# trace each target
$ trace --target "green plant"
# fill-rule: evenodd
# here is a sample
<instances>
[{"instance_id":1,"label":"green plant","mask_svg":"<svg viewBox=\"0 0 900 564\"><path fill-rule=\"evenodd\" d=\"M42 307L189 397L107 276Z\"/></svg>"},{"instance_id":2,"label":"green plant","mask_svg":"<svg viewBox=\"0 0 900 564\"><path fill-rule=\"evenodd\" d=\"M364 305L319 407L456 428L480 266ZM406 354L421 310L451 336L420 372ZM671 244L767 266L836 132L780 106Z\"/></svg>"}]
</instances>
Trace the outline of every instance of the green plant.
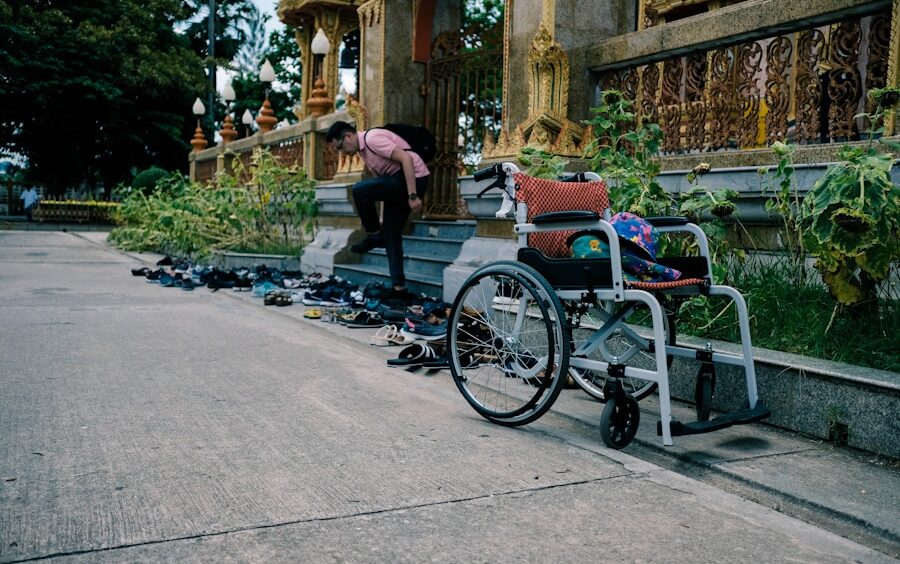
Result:
<instances>
[{"instance_id":1,"label":"green plant","mask_svg":"<svg viewBox=\"0 0 900 564\"><path fill-rule=\"evenodd\" d=\"M783 244L798 274L802 275L806 267L806 251L804 247L799 224L799 218L801 203L799 188L794 172L793 155L797 147L779 141L774 143L771 147L774 153L779 159L774 175L775 184L769 184L768 188L772 191L772 197L765 202L766 210L771 214L777 214L783 222ZM768 168L764 167L759 171L762 176L769 173Z\"/></svg>"},{"instance_id":2,"label":"green plant","mask_svg":"<svg viewBox=\"0 0 900 564\"><path fill-rule=\"evenodd\" d=\"M246 252L292 254L298 252L305 244L306 236L314 230L315 207L314 180L308 178L302 168L280 166L266 150L252 157L250 165L245 167L235 158L234 175L217 175L213 183L208 186L190 182L180 174L175 173L161 180L152 194L147 195L139 190L131 190L114 216L119 226L110 235L110 241L122 248L133 250L156 250L168 253L203 258L218 250Z\"/></svg>"},{"instance_id":3,"label":"green plant","mask_svg":"<svg viewBox=\"0 0 900 564\"><path fill-rule=\"evenodd\" d=\"M603 91L600 106L591 109L595 116L588 122L595 137L586 148L586 155L590 156L592 169L602 176L610 188L611 204L614 210L631 212L643 217L670 214L676 203L656 180L660 169L656 159L663 133L658 125L644 119L638 122L636 114L632 110L633 102L625 98L621 92L614 90Z\"/></svg>"},{"instance_id":4,"label":"green plant","mask_svg":"<svg viewBox=\"0 0 900 564\"><path fill-rule=\"evenodd\" d=\"M146 194L148 194L154 190L158 182L168 175L168 172L158 167L151 167L136 174L132 182L131 187L142 191Z\"/></svg>"},{"instance_id":5,"label":"green plant","mask_svg":"<svg viewBox=\"0 0 900 564\"><path fill-rule=\"evenodd\" d=\"M816 258L815 266L839 304L857 309L867 304L872 307L877 305L876 292L878 284L886 278L892 262L900 259L900 187L892 183L890 174L894 163L893 153L877 149L875 138L883 133L884 114L900 102L900 89L876 89L870 93L877 105L872 114L859 114L870 123L867 145L860 147L845 145L839 152L841 162L831 166L809 191L800 208L799 223L805 246ZM893 149L900 148L896 143L879 140Z\"/></svg>"},{"instance_id":6,"label":"green plant","mask_svg":"<svg viewBox=\"0 0 900 564\"><path fill-rule=\"evenodd\" d=\"M733 217L737 209L735 202L739 195L735 190L729 189L714 190L699 184L699 178L712 170L708 163L700 163L686 177L692 188L680 195L677 201L677 213L698 224L707 237L712 265L714 280L721 281L725 279L726 271L724 264L729 255L743 260L745 253L741 250L732 248L727 239ZM681 255L699 253L694 237L683 239L676 252Z\"/></svg>"},{"instance_id":7,"label":"green plant","mask_svg":"<svg viewBox=\"0 0 900 564\"><path fill-rule=\"evenodd\" d=\"M542 150L528 147L522 149L517 157L518 162L526 167L526 174L534 177L554 180L560 177L563 173L569 161L557 155L552 154Z\"/></svg>"}]
</instances>

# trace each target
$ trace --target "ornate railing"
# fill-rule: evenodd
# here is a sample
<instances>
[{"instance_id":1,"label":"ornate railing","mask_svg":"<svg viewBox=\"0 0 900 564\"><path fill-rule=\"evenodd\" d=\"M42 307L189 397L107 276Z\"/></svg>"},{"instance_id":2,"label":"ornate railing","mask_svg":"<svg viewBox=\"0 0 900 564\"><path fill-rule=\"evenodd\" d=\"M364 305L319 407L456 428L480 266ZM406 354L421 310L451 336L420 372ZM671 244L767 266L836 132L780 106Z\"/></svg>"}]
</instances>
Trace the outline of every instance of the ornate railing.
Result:
<instances>
[{"instance_id":1,"label":"ornate railing","mask_svg":"<svg viewBox=\"0 0 900 564\"><path fill-rule=\"evenodd\" d=\"M56 200L48 198L40 200L34 212L34 220L42 222L66 222L89 223L112 223L111 213L119 207L120 203L108 201L88 201Z\"/></svg>"},{"instance_id":2,"label":"ornate railing","mask_svg":"<svg viewBox=\"0 0 900 564\"><path fill-rule=\"evenodd\" d=\"M661 61L604 72L599 75L600 88L621 90L636 103L642 114L659 123L664 132L663 153L670 154L763 147L775 141L810 144L859 140L869 126L858 114L871 109L867 96L868 90L886 86L891 45L891 13L889 9L869 16L847 18L830 24L772 36L758 40L675 56Z\"/></svg>"},{"instance_id":3,"label":"ornate railing","mask_svg":"<svg viewBox=\"0 0 900 564\"><path fill-rule=\"evenodd\" d=\"M457 177L461 166L475 164L480 157L485 137L494 139L500 131L502 76L503 62L501 25L486 30L474 25L465 30L442 33L434 40L426 73L425 123L435 134L437 142L437 155L430 165L432 184L425 201L427 217L450 219L460 217L464 209L457 183Z\"/></svg>"},{"instance_id":4,"label":"ornate railing","mask_svg":"<svg viewBox=\"0 0 900 564\"><path fill-rule=\"evenodd\" d=\"M306 136L313 134L307 129L301 128L299 123L294 125L278 129L268 133L258 134L191 154L190 158L193 162L191 179L201 183L207 183L213 180L217 172L232 174L239 168L243 169L245 176L251 163L251 159L254 149L264 147L269 150L279 164L286 166L305 166Z\"/></svg>"},{"instance_id":5,"label":"ornate railing","mask_svg":"<svg viewBox=\"0 0 900 564\"><path fill-rule=\"evenodd\" d=\"M196 164L195 180L200 183L206 184L212 181L217 170L217 159L215 155L211 159L203 160L198 160Z\"/></svg>"}]
</instances>

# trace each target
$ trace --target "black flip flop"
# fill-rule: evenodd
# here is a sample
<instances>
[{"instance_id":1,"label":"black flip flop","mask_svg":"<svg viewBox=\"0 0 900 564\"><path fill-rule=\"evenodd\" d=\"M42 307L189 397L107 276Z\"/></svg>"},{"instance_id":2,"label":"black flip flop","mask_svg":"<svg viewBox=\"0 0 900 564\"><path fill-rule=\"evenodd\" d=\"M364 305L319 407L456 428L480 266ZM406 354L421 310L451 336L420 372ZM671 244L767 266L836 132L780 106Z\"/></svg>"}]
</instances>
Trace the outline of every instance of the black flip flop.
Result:
<instances>
[{"instance_id":1,"label":"black flip flop","mask_svg":"<svg viewBox=\"0 0 900 564\"><path fill-rule=\"evenodd\" d=\"M445 354L432 360L424 362L422 365L424 368L433 369L445 369L450 367L449 359Z\"/></svg>"},{"instance_id":2,"label":"black flip flop","mask_svg":"<svg viewBox=\"0 0 900 564\"><path fill-rule=\"evenodd\" d=\"M426 344L412 344L401 351L398 358L386 360L389 366L402 367L421 367L425 362L434 361L437 356L433 348Z\"/></svg>"}]
</instances>

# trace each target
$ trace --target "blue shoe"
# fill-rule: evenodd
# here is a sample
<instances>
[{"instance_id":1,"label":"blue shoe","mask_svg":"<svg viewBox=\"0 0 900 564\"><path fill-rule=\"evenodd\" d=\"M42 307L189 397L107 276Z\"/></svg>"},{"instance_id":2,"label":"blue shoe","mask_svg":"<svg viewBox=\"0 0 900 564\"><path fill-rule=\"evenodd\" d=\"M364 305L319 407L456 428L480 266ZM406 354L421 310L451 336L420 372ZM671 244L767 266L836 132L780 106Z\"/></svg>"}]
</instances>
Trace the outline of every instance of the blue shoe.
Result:
<instances>
[{"instance_id":1,"label":"blue shoe","mask_svg":"<svg viewBox=\"0 0 900 564\"><path fill-rule=\"evenodd\" d=\"M416 324L406 318L404 326L401 330L401 334L416 339L429 341L438 340L446 338L447 332L447 323L435 324L424 323Z\"/></svg>"},{"instance_id":2,"label":"blue shoe","mask_svg":"<svg viewBox=\"0 0 900 564\"><path fill-rule=\"evenodd\" d=\"M280 289L280 286L270 281L266 280L259 283L254 283L252 292L254 296L259 297L264 297L268 293L273 290Z\"/></svg>"}]
</instances>

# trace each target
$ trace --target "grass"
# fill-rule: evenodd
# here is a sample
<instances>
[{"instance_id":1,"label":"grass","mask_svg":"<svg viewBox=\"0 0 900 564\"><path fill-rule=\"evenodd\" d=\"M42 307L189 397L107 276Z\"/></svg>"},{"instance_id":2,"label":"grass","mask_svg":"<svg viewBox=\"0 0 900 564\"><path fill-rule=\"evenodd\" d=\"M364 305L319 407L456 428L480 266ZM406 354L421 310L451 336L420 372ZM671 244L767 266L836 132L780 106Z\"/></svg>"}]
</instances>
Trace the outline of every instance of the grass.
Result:
<instances>
[{"instance_id":1,"label":"grass","mask_svg":"<svg viewBox=\"0 0 900 564\"><path fill-rule=\"evenodd\" d=\"M835 302L810 268L805 273L792 266L787 259L775 259L767 262L755 261L745 265L731 264L727 275L728 283L739 289L747 299L754 346L891 371L900 372L900 295L891 295L880 300L869 315L857 316L846 310L835 310ZM678 317L678 333L701 336L734 342L739 342L736 315L727 300L715 298L694 298L684 306ZM896 288L887 288L896 294Z\"/></svg>"}]
</instances>

